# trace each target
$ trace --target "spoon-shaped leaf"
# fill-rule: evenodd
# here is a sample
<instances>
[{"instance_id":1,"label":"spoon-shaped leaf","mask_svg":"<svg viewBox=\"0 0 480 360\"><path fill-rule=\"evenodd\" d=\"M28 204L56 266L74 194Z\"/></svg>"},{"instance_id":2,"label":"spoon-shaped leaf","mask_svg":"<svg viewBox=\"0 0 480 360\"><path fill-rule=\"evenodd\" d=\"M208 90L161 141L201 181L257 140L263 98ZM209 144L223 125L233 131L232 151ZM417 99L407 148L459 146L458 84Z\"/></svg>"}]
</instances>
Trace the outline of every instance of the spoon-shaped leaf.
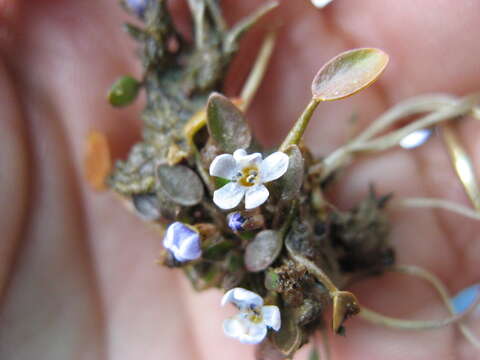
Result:
<instances>
[{"instance_id":1,"label":"spoon-shaped leaf","mask_svg":"<svg viewBox=\"0 0 480 360\"><path fill-rule=\"evenodd\" d=\"M272 230L264 230L257 234L254 240L248 244L245 251L245 255L244 259L247 270L252 272L256 272L264 270L273 263L280 253L283 245L282 240L278 233Z\"/></svg>"},{"instance_id":2,"label":"spoon-shaped leaf","mask_svg":"<svg viewBox=\"0 0 480 360\"><path fill-rule=\"evenodd\" d=\"M241 111L227 98L222 95L214 92L209 98L207 106L207 124L209 133L219 147L224 151L228 153L232 153L236 150L241 148L245 149L250 145L251 139L251 133Z\"/></svg>"},{"instance_id":3,"label":"spoon-shaped leaf","mask_svg":"<svg viewBox=\"0 0 480 360\"><path fill-rule=\"evenodd\" d=\"M347 51L338 55L332 59L321 68L315 77L312 83L312 93L314 98L320 101L329 101L341 99L352 95L373 83L383 71L388 63L389 59L388 55L379 49L371 48L361 48Z\"/></svg>"}]
</instances>

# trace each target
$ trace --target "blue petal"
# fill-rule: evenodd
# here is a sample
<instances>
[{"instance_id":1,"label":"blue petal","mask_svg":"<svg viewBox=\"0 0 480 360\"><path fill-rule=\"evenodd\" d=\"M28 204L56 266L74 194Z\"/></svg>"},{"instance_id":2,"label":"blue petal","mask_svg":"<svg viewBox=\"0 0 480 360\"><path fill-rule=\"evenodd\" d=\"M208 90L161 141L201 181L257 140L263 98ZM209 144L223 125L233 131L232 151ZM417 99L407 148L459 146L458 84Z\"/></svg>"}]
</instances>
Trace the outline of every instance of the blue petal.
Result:
<instances>
[{"instance_id":1,"label":"blue petal","mask_svg":"<svg viewBox=\"0 0 480 360\"><path fill-rule=\"evenodd\" d=\"M452 306L455 314L461 313L465 311L472 305L473 305L480 295L480 284L476 284L460 291L456 296L451 299Z\"/></svg>"},{"instance_id":2,"label":"blue petal","mask_svg":"<svg viewBox=\"0 0 480 360\"><path fill-rule=\"evenodd\" d=\"M237 232L243 230L243 224L244 224L246 220L242 215L242 214L238 212L235 212L228 215L228 225L230 229Z\"/></svg>"},{"instance_id":3,"label":"blue petal","mask_svg":"<svg viewBox=\"0 0 480 360\"><path fill-rule=\"evenodd\" d=\"M126 0L125 2L128 7L133 11L141 18L143 18L147 5L147 3L151 0Z\"/></svg>"},{"instance_id":4,"label":"blue petal","mask_svg":"<svg viewBox=\"0 0 480 360\"><path fill-rule=\"evenodd\" d=\"M177 261L183 262L196 259L201 256L200 237L196 231L180 222L173 222L168 228L163 243L165 248L171 251Z\"/></svg>"}]
</instances>

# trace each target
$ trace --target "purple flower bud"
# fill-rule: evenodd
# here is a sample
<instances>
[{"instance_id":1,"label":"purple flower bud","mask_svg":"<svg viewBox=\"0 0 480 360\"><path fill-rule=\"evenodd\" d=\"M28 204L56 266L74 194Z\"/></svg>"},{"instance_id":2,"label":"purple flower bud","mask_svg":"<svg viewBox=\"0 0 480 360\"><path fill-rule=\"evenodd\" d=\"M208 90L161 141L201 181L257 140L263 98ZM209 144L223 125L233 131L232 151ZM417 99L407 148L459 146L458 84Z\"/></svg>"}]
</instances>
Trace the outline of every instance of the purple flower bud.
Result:
<instances>
[{"instance_id":1,"label":"purple flower bud","mask_svg":"<svg viewBox=\"0 0 480 360\"><path fill-rule=\"evenodd\" d=\"M243 225L245 221L245 218L239 212L235 212L228 215L228 224L229 228L235 232L242 231L243 229Z\"/></svg>"},{"instance_id":2,"label":"purple flower bud","mask_svg":"<svg viewBox=\"0 0 480 360\"><path fill-rule=\"evenodd\" d=\"M200 237L197 231L186 225L180 222L173 222L167 229L163 243L165 248L171 251L171 252L177 261L182 262L193 260L198 258L201 256Z\"/></svg>"},{"instance_id":3,"label":"purple flower bud","mask_svg":"<svg viewBox=\"0 0 480 360\"><path fill-rule=\"evenodd\" d=\"M134 12L138 17L143 18L147 5L150 0L125 0L125 2L126 6Z\"/></svg>"}]
</instances>

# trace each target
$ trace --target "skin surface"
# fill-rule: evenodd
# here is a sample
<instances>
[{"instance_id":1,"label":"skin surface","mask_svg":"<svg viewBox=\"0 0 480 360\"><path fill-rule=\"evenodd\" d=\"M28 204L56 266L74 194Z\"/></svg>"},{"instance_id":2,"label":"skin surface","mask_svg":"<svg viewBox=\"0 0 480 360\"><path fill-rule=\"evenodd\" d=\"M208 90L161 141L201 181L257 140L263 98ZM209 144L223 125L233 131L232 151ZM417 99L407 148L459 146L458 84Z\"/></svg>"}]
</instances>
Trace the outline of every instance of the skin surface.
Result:
<instances>
[{"instance_id":1,"label":"skin surface","mask_svg":"<svg viewBox=\"0 0 480 360\"><path fill-rule=\"evenodd\" d=\"M127 360L170 359L252 359L252 347L224 337L220 324L226 316L234 314L233 308L219 309L221 294L217 289L195 295L180 272L156 267L154 261L162 239L121 206L110 193L94 193L81 177L85 137L92 128L108 134L114 157L122 157L139 136L140 122L138 115L142 101L124 110L113 109L105 102L105 90L120 74L141 74L133 53L135 46L119 28L127 18L114 1L102 0L0 0L0 196L2 203L0 254L0 358L4 360L49 359ZM480 73L478 30L480 2L465 0L385 0L335 1L322 11L315 10L308 0L282 1L280 8L245 39L243 50L229 79L228 95L236 94L265 30L274 25L279 28L279 41L271 67L247 116L262 142L268 145L279 144L309 99L309 85L318 67L337 53L353 47L380 47L392 56L389 67L377 84L352 98L319 106L305 140L317 154L326 154L345 142L352 130L347 119L356 111L359 129L397 101L424 92L446 92L462 95L479 89ZM480 238L477 223L442 211L396 209L391 213L394 224L392 239L398 251L398 262L423 266L438 275L453 293L480 280ZM420 196L439 197L468 205L468 200L450 166L439 137L413 152L397 150L360 160L350 167L328 197L342 208L347 208L366 195L368 183L374 181L379 192L394 192L396 196ZM393 331L354 318L347 323L347 338L332 337L333 359L358 360L477 359L478 355L454 327L430 332ZM353 289L361 303L392 316L429 319L447 316L432 288L417 280L398 275L390 275L362 283ZM472 121L459 124L460 135L475 164L480 163L479 123ZM260 0L225 0L225 8L230 24L261 4ZM185 9L173 0L181 27L186 28ZM306 349L297 358L306 357Z\"/></svg>"}]
</instances>

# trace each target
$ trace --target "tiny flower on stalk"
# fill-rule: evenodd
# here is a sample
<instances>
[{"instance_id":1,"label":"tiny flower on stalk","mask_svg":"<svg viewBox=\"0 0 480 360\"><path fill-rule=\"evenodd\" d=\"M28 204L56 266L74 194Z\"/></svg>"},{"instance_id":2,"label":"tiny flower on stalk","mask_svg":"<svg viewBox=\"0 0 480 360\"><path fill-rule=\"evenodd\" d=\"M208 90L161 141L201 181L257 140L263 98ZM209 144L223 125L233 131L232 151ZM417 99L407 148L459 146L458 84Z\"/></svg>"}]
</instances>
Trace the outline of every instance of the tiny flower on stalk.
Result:
<instances>
[{"instance_id":1,"label":"tiny flower on stalk","mask_svg":"<svg viewBox=\"0 0 480 360\"><path fill-rule=\"evenodd\" d=\"M230 180L230 182L214 192L213 200L216 205L223 209L231 209L237 206L245 195L245 209L252 209L262 205L267 199L269 195L269 191L264 184L277 179L284 175L288 167L289 158L284 152L274 152L266 158L262 160L262 156L259 152L248 155L244 149L238 149L232 154L223 154L216 157L210 165L210 175Z\"/></svg>"},{"instance_id":2,"label":"tiny flower on stalk","mask_svg":"<svg viewBox=\"0 0 480 360\"><path fill-rule=\"evenodd\" d=\"M195 229L180 222L173 222L167 229L163 242L164 247L169 250L177 261L182 262L194 260L200 257L202 253L200 246L200 238L199 234Z\"/></svg>"},{"instance_id":3,"label":"tiny flower on stalk","mask_svg":"<svg viewBox=\"0 0 480 360\"><path fill-rule=\"evenodd\" d=\"M222 307L229 301L239 308L240 312L233 317L225 320L223 324L224 333L228 336L236 339L243 343L250 344L257 344L261 342L267 334L267 327L271 328L277 332L281 326L281 318L279 309L276 305L265 306L262 298L254 292L241 288L235 288L228 291L223 297L221 303Z\"/></svg>"}]
</instances>

